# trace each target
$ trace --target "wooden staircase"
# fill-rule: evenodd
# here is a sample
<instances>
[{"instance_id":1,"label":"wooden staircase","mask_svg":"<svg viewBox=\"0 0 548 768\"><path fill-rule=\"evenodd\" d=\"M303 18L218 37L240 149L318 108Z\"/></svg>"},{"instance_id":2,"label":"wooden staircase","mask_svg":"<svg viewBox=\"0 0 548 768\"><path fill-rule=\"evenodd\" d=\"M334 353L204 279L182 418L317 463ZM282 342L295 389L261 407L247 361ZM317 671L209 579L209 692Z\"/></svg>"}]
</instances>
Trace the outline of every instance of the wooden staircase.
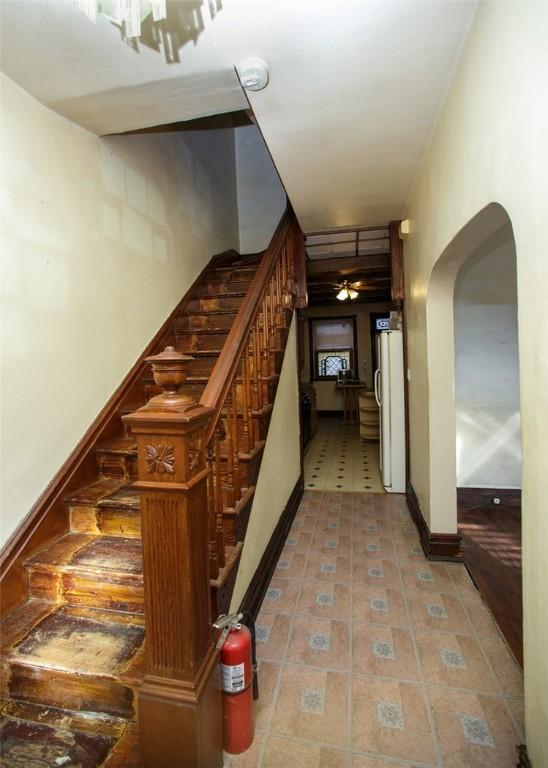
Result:
<instances>
[{"instance_id":1,"label":"wooden staircase","mask_svg":"<svg viewBox=\"0 0 548 768\"><path fill-rule=\"evenodd\" d=\"M2 736L5 765L46 766L78 765L86 768L101 765L117 768L139 765L138 699L145 669L145 626L153 632L145 607L141 529L141 501L138 441L131 428L151 398L166 395L149 363L144 363L95 448L96 476L64 497L67 530L23 560L29 595L2 621ZM295 300L295 285L289 247L279 248L292 230L286 214L285 230L278 229L278 255L273 259L272 249L254 258L228 257L212 262L177 309L158 344L157 353L165 346L192 359L184 361L186 378L177 391L211 414L204 444L189 454L190 470L202 471L206 498L208 571L211 591L211 615L228 610L258 475ZM162 445L148 447L148 469L167 476L173 471L174 455Z\"/></svg>"}]
</instances>

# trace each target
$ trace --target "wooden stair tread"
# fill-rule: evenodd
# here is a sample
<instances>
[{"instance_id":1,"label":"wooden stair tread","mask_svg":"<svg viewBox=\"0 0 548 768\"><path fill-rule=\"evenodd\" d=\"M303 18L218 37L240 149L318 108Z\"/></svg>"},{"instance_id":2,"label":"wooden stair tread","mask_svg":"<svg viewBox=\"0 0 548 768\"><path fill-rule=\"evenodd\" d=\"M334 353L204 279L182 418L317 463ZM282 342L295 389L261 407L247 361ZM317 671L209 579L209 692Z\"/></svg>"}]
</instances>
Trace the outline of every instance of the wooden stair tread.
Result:
<instances>
[{"instance_id":1,"label":"wooden stair tread","mask_svg":"<svg viewBox=\"0 0 548 768\"><path fill-rule=\"evenodd\" d=\"M98 503L99 500L116 491L124 484L121 480L114 478L100 478L100 479L78 490L65 498L64 502L71 506L75 506L79 505L86 506L92 506Z\"/></svg>"},{"instance_id":2,"label":"wooden stair tread","mask_svg":"<svg viewBox=\"0 0 548 768\"><path fill-rule=\"evenodd\" d=\"M84 768L94 768L103 764L119 737L117 734L111 735L61 727L5 714L0 725L0 733L3 745L2 753L6 766L24 765L28 768L35 766L51 766L62 765L57 762L63 755L69 757L70 761L66 765Z\"/></svg>"},{"instance_id":3,"label":"wooden stair tread","mask_svg":"<svg viewBox=\"0 0 548 768\"><path fill-rule=\"evenodd\" d=\"M97 712L92 713L86 712L76 712L59 708L44 706L40 704L11 700L5 702L0 708L0 716L23 720L30 723L39 723L56 729L58 728L72 732L87 733L113 737L117 739L121 737L127 726L126 721Z\"/></svg>"},{"instance_id":4,"label":"wooden stair tread","mask_svg":"<svg viewBox=\"0 0 548 768\"><path fill-rule=\"evenodd\" d=\"M128 622L126 615L121 622L119 612L53 606L53 610L47 614L16 644L8 652L8 661L20 665L37 667L81 675L99 675L103 677L115 677L127 671L140 650L144 637L144 628L142 620Z\"/></svg>"},{"instance_id":5,"label":"wooden stair tread","mask_svg":"<svg viewBox=\"0 0 548 768\"><path fill-rule=\"evenodd\" d=\"M69 533L64 536L25 562L30 568L56 568L67 572L72 571L83 571L97 574L102 571L114 572L123 574L142 575L142 547L140 539L119 537L97 536L81 533Z\"/></svg>"},{"instance_id":6,"label":"wooden stair tread","mask_svg":"<svg viewBox=\"0 0 548 768\"><path fill-rule=\"evenodd\" d=\"M125 455L132 455L136 454L137 448L135 437L120 436L111 439L102 443L96 447L96 453L101 454L110 453L108 454Z\"/></svg>"},{"instance_id":7,"label":"wooden stair tread","mask_svg":"<svg viewBox=\"0 0 548 768\"><path fill-rule=\"evenodd\" d=\"M97 506L100 508L112 507L139 510L140 508L140 500L139 491L131 485L125 484L119 484L117 488L110 494L103 497L99 500Z\"/></svg>"}]
</instances>

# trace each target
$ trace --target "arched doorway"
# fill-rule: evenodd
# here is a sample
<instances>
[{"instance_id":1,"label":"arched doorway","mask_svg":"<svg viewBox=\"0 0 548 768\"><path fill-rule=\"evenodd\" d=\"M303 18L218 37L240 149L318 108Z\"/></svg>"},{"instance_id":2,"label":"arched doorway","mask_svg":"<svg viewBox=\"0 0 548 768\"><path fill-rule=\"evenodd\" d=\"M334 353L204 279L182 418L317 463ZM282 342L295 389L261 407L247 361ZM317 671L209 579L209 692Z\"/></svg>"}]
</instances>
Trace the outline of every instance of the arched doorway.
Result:
<instances>
[{"instance_id":1,"label":"arched doorway","mask_svg":"<svg viewBox=\"0 0 548 768\"><path fill-rule=\"evenodd\" d=\"M427 303L430 426L431 506L444 520L445 530L459 531L463 537L465 561L484 599L489 606L517 659L522 663L521 542L520 494L521 470L516 264L514 235L508 214L499 204L490 204L471 219L447 247L433 269L429 285Z\"/></svg>"}]
</instances>

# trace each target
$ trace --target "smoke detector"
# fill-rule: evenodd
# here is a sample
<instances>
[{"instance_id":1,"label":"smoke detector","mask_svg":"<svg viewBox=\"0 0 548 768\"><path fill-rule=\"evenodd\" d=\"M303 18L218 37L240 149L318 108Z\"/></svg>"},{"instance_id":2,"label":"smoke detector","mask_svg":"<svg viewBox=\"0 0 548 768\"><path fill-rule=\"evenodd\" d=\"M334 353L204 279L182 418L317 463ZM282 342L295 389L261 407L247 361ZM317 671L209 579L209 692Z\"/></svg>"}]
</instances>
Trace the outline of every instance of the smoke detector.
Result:
<instances>
[{"instance_id":1,"label":"smoke detector","mask_svg":"<svg viewBox=\"0 0 548 768\"><path fill-rule=\"evenodd\" d=\"M269 81L269 71L266 62L259 58L249 58L240 63L236 69L242 86L247 90L254 91L258 91L265 88Z\"/></svg>"}]
</instances>

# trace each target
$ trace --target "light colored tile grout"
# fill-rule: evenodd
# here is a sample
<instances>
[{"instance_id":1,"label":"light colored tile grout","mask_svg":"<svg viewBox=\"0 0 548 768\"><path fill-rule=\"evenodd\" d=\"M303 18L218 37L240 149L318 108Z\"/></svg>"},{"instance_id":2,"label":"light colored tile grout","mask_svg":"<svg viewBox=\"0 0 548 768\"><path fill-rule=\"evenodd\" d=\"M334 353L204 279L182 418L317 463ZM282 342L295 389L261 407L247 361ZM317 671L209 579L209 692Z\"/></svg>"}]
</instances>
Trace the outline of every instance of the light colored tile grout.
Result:
<instances>
[{"instance_id":1,"label":"light colored tile grout","mask_svg":"<svg viewBox=\"0 0 548 768\"><path fill-rule=\"evenodd\" d=\"M282 683L287 660L288 651L298 606L302 590L302 587L307 566L312 541L317 523L315 521L310 541L308 551L306 554L303 570L296 598L295 609L291 615L290 622L282 658L280 662L280 670L268 720L266 725L264 742L260 752L257 768L262 768L269 738L272 733L271 729L278 698L282 687Z\"/></svg>"},{"instance_id":2,"label":"light colored tile grout","mask_svg":"<svg viewBox=\"0 0 548 768\"><path fill-rule=\"evenodd\" d=\"M386 628L397 625L370 622L366 619L353 619L353 590L357 583L354 573L355 558L359 555L356 549L356 523L367 505L357 506L357 491L352 492L350 514L338 519L349 519L350 527L349 533L337 531L336 536L344 535L350 538L350 553L344 556L350 559L350 581L323 581L307 574L307 567L312 557L332 554L319 552L313 545L319 521L327 518L325 511L333 501L332 494L346 495L347 491L340 489L317 490L305 488L306 502L315 496L319 496L319 504L313 504L310 510L305 509L301 513L315 517L311 531L302 574L299 578L290 580L299 584L296 600L296 608L292 613L282 660L274 660L280 667L277 683L267 723L263 731L264 739L257 768L262 767L269 737L323 747L345 753L347 760L351 760L353 754L392 761L393 765L410 766L431 765L417 761L409 761L389 755L366 752L353 748L352 718L353 710L352 689L354 648L353 643L354 622ZM487 696L503 701L516 734L521 739L521 731L509 703L510 698L522 702L522 697L507 694L487 655L482 643L482 635L476 631L456 579L456 572L450 568L445 569L455 592L440 592L457 598L471 629L454 631L416 627L411 617L408 595L416 594L424 597L434 593L424 590L413 590L404 583L402 573L404 567L412 568L423 563L430 565L426 558L416 561L404 558L396 548L399 535L406 537L407 531L399 530L399 524L406 525L407 517L394 509L386 509L390 497L384 496L368 500L375 510L375 515L368 519L386 523L386 531L376 534L391 538L394 548L393 556L389 558L396 566L408 622L404 627L410 634L420 676L420 681L384 676L355 673L359 677L363 677L395 683L412 683L422 690L426 701L427 716L434 740L438 766L444 766L443 756L434 718L428 688L448 690L467 694ZM281 689L284 672L288 667L300 667L325 672L344 674L346 669L334 669L319 665L288 661L288 654L296 616L305 616L314 619L348 623L349 628L348 638L349 658L346 670L348 678L348 720L347 724L348 742L346 750L339 745L323 743L272 732L272 724ZM417 632L427 634L446 634L454 636L473 636L478 643L484 660L498 688L498 692L467 688L439 683L428 683L425 677L416 637ZM349 588L349 619L320 617L298 608L305 582L331 585L334 590L337 583ZM409 538L418 541L417 529L409 529ZM495 623L494 628L500 638L500 631ZM386 508L381 511L377 508L382 504ZM375 493L371 491L366 495L374 497ZM274 609L271 613L281 613ZM270 661L266 657L261 661Z\"/></svg>"}]
</instances>

